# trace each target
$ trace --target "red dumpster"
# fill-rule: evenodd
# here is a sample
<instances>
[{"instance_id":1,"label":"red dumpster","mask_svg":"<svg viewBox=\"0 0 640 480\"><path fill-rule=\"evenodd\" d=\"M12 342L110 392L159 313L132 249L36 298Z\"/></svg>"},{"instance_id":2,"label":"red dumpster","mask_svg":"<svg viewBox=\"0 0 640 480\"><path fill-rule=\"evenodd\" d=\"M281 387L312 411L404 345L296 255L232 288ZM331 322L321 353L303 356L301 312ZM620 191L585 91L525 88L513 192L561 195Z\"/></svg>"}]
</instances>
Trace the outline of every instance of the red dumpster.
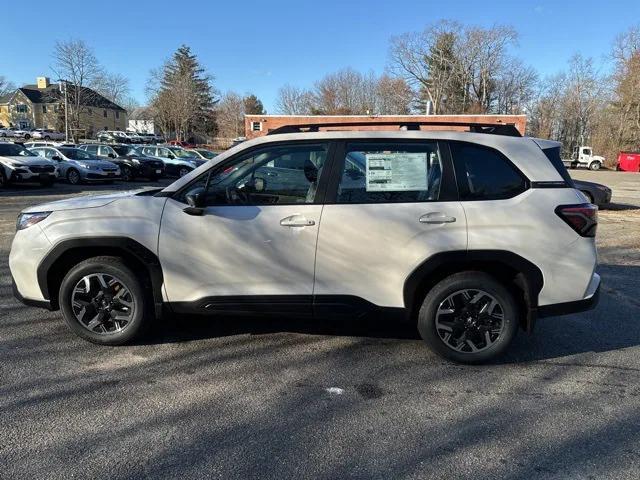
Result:
<instances>
[{"instance_id":1,"label":"red dumpster","mask_svg":"<svg viewBox=\"0 0 640 480\"><path fill-rule=\"evenodd\" d=\"M625 171L640 172L640 153L628 152L620 152L618 158L617 170Z\"/></svg>"}]
</instances>

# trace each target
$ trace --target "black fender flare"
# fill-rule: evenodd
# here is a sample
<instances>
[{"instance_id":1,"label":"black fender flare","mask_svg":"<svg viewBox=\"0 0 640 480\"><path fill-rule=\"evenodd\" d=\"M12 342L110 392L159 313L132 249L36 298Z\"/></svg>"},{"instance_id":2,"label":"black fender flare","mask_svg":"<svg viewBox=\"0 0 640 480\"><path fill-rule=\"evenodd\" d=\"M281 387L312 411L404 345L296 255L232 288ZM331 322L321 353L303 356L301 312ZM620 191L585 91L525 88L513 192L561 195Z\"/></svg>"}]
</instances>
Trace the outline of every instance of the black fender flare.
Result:
<instances>
[{"instance_id":1,"label":"black fender flare","mask_svg":"<svg viewBox=\"0 0 640 480\"><path fill-rule=\"evenodd\" d=\"M93 249L103 248L121 250L133 257L147 268L151 284L156 316L161 314L163 302L162 292L163 274L158 256L149 249L137 241L128 237L107 236L109 237L87 237L65 240L57 243L41 261L37 269L37 278L40 289L44 298L49 302L52 297L49 288L49 273L51 268L69 251L86 248Z\"/></svg>"}]
</instances>

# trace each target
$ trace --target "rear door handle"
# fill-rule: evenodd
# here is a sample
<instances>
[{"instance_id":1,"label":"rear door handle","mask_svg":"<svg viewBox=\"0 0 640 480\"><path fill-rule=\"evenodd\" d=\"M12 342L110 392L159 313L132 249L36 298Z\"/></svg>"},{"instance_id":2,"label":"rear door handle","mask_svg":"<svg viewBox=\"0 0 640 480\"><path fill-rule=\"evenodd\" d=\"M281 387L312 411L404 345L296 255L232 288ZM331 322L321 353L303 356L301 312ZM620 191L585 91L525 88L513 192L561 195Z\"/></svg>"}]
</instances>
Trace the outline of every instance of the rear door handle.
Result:
<instances>
[{"instance_id":1,"label":"rear door handle","mask_svg":"<svg viewBox=\"0 0 640 480\"><path fill-rule=\"evenodd\" d=\"M420 223L431 224L437 224L452 223L456 221L456 218L452 216L449 216L441 212L430 212L420 217L419 220Z\"/></svg>"},{"instance_id":2,"label":"rear door handle","mask_svg":"<svg viewBox=\"0 0 640 480\"><path fill-rule=\"evenodd\" d=\"M311 226L315 225L315 220L309 220L302 215L292 215L281 219L280 224L281 226L290 227L300 227Z\"/></svg>"}]
</instances>

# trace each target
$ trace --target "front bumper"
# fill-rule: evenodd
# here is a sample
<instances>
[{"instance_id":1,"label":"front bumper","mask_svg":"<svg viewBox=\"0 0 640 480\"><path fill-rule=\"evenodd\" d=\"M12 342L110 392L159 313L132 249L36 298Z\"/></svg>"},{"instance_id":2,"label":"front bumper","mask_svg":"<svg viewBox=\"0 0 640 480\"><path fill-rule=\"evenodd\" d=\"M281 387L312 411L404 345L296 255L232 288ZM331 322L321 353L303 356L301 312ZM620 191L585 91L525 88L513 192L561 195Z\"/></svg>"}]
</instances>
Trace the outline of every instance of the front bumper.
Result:
<instances>
[{"instance_id":1,"label":"front bumper","mask_svg":"<svg viewBox=\"0 0 640 480\"><path fill-rule=\"evenodd\" d=\"M52 182L57 178L57 172L52 172L34 173L25 169L16 169L11 173L10 180L12 183L33 182L39 182L43 181Z\"/></svg>"},{"instance_id":2,"label":"front bumper","mask_svg":"<svg viewBox=\"0 0 640 480\"><path fill-rule=\"evenodd\" d=\"M583 312L593 309L596 307L599 301L601 284L600 277L597 273L594 273L591 281L583 299L569 302L538 306L537 311L537 317L542 318L552 316L558 316Z\"/></svg>"},{"instance_id":3,"label":"front bumper","mask_svg":"<svg viewBox=\"0 0 640 480\"><path fill-rule=\"evenodd\" d=\"M83 173L83 179L90 181L111 181L120 179L120 172L110 172L93 171L89 172Z\"/></svg>"},{"instance_id":4,"label":"front bumper","mask_svg":"<svg viewBox=\"0 0 640 480\"><path fill-rule=\"evenodd\" d=\"M148 165L142 164L139 169L139 176L150 178L158 178L164 176L165 172L164 170L164 166L158 166Z\"/></svg>"},{"instance_id":5,"label":"front bumper","mask_svg":"<svg viewBox=\"0 0 640 480\"><path fill-rule=\"evenodd\" d=\"M50 300L34 300L23 297L19 290L12 275L11 277L13 294L16 299L22 303L28 306L43 308L49 310L53 310Z\"/></svg>"}]
</instances>

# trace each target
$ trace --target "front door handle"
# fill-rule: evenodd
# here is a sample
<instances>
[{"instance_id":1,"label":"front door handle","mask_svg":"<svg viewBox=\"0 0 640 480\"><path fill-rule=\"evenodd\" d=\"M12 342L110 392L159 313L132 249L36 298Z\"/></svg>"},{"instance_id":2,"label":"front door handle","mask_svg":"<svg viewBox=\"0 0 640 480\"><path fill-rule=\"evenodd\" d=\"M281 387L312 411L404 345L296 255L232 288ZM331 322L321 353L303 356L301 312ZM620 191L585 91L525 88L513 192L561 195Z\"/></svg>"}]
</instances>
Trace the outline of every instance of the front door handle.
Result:
<instances>
[{"instance_id":1,"label":"front door handle","mask_svg":"<svg viewBox=\"0 0 640 480\"><path fill-rule=\"evenodd\" d=\"M281 226L290 227L300 227L311 226L315 225L315 220L309 220L302 215L296 215L292 215L281 219L280 224Z\"/></svg>"},{"instance_id":2,"label":"front door handle","mask_svg":"<svg viewBox=\"0 0 640 480\"><path fill-rule=\"evenodd\" d=\"M437 224L452 223L456 221L456 218L452 216L449 216L441 212L430 212L420 217L419 220L420 223L431 224Z\"/></svg>"}]
</instances>

